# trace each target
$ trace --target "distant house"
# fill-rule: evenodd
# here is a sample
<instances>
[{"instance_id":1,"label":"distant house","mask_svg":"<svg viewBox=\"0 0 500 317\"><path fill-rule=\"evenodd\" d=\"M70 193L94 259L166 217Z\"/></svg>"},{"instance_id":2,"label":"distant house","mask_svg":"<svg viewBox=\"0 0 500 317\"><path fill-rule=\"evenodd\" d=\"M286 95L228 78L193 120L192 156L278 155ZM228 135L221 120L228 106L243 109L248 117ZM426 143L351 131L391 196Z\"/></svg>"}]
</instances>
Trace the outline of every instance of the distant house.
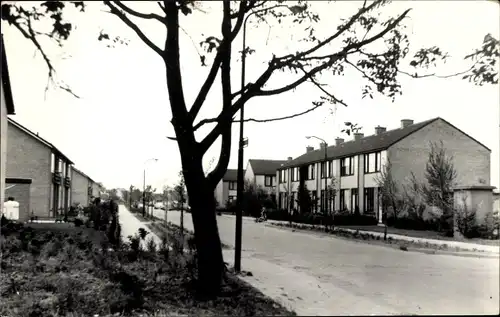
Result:
<instances>
[{"instance_id":1,"label":"distant house","mask_svg":"<svg viewBox=\"0 0 500 317\"><path fill-rule=\"evenodd\" d=\"M326 165L324 158L325 144L321 144L319 150L308 146L304 154L283 164L277 171L279 199L279 207L289 210L296 207L297 192L300 185L306 185L313 199L320 202L315 211L324 210L328 202L328 211L347 210L353 212L358 209L361 213L372 214L381 220L382 205L378 198L378 189L377 179L388 160L392 163L392 175L400 187L409 183L412 171L419 182L425 181L424 174L430 150L429 141L442 141L449 155L453 157L458 176L456 180L457 186L490 186L490 158L491 150L447 121L441 118L436 118L425 121L416 123L408 119L401 120L400 127L387 131L385 127L376 127L373 135L365 136L361 133L355 133L352 140L346 142L341 138L337 138L335 145L326 147L327 157ZM336 194L325 201L325 177L328 185L336 189Z\"/></svg>"},{"instance_id":2,"label":"distant house","mask_svg":"<svg viewBox=\"0 0 500 317\"><path fill-rule=\"evenodd\" d=\"M224 208L229 203L236 201L237 195L237 169L228 169L225 174L223 178L216 187L214 195L220 207ZM245 173L245 171L242 172Z\"/></svg>"},{"instance_id":3,"label":"distant house","mask_svg":"<svg viewBox=\"0 0 500 317\"><path fill-rule=\"evenodd\" d=\"M8 115L15 115L15 110L12 93L5 49L2 34L1 41L1 70L2 74L1 94L0 117L0 212L3 212L3 205L5 198L5 188L6 168L8 132L7 125Z\"/></svg>"},{"instance_id":4,"label":"distant house","mask_svg":"<svg viewBox=\"0 0 500 317\"><path fill-rule=\"evenodd\" d=\"M101 197L103 189L100 184L96 182L86 174L76 168L73 167L71 181L72 179L71 190L71 205L80 204L84 206L88 206L91 202L92 198Z\"/></svg>"},{"instance_id":5,"label":"distant house","mask_svg":"<svg viewBox=\"0 0 500 317\"><path fill-rule=\"evenodd\" d=\"M265 190L270 194L274 194L276 187L276 177L277 171L283 164L287 162L286 160L278 160L256 159L249 159L245 173L245 179L253 184L258 187L260 187Z\"/></svg>"},{"instance_id":6,"label":"distant house","mask_svg":"<svg viewBox=\"0 0 500 317\"><path fill-rule=\"evenodd\" d=\"M20 201L20 220L26 220L32 215L40 217L55 217L63 214L69 209L71 178L71 166L73 162L56 147L51 143L9 117L7 126L8 132L6 168L6 183L8 187L7 192L20 189L17 185L30 183L29 189L24 185L25 190L30 190L22 197L29 197L29 201ZM21 195L18 190L17 195Z\"/></svg>"}]
</instances>

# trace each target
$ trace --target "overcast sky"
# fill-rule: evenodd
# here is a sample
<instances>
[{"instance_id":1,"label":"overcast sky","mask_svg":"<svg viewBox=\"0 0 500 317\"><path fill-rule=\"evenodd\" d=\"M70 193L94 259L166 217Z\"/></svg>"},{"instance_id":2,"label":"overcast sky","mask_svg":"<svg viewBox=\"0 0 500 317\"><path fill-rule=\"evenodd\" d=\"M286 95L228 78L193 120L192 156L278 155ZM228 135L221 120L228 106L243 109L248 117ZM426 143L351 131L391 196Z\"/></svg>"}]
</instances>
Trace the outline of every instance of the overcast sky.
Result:
<instances>
[{"instance_id":1,"label":"overcast sky","mask_svg":"<svg viewBox=\"0 0 500 317\"><path fill-rule=\"evenodd\" d=\"M63 91L51 89L44 99L47 74L46 66L31 44L22 38L17 31L2 24L16 109L14 119L53 143L75 162L75 166L107 187L127 187L131 184L142 187L144 162L150 158L158 158L158 162L147 164L147 183L159 188L176 182L181 168L177 144L165 138L174 135L165 79L165 68L161 60L115 17L101 12L102 8L90 6L86 15L70 15L77 27L63 51L51 50L58 72L58 77L68 83L82 98L77 100ZM375 126L380 125L391 129L399 127L401 119L408 118L417 122L440 116L492 149L491 161L492 185L499 187L500 102L498 86L477 87L459 78L447 79L428 78L415 80L401 77L404 92L393 104L389 99L376 95L371 99L361 99L362 78L350 73L341 78L326 78L332 89L350 107L324 108L295 119L273 123L249 123L245 125L245 136L249 138L249 145L245 150L245 166L247 159L285 159L303 154L307 145L318 147L317 142L306 140L305 135L316 135L332 143L338 137L345 121L357 122L366 135L373 134ZM499 39L499 6L493 1L396 1L384 9L384 15L394 15L409 7L413 8L408 21L412 49L437 45L453 57L447 64L437 69L438 73L447 74L468 68L462 57L479 47L486 32ZM181 53L184 87L188 102L192 102L209 69L201 67L194 43L198 43L206 36L220 34L220 14L213 9L218 5L205 2L203 8L205 12L181 18L182 25L189 37L181 33ZM301 47L295 40L303 31L303 26L286 24L269 26L263 23L252 23L248 28L247 43L257 51L247 58L247 82L255 79L262 71L272 53L294 52ZM312 87L304 86L294 92L252 100L246 105L245 117L264 118L292 114L307 109L321 93ZM340 18L348 18L363 2L342 1L332 4L314 2L323 19L319 26L319 34L329 34L338 24ZM96 39L101 28L130 39L129 45L108 48ZM220 92L216 83L199 117L213 117L220 109ZM165 30L155 22L139 23L160 47L164 41ZM238 127L235 123L233 127L233 144L229 168L236 168ZM234 57L232 65L233 91L239 88L240 61ZM218 157L219 149L217 143L205 156L206 167L211 159ZM132 3L131 7L146 13L152 4ZM235 40L233 52L241 49L241 36ZM274 82L287 81L285 73Z\"/></svg>"}]
</instances>

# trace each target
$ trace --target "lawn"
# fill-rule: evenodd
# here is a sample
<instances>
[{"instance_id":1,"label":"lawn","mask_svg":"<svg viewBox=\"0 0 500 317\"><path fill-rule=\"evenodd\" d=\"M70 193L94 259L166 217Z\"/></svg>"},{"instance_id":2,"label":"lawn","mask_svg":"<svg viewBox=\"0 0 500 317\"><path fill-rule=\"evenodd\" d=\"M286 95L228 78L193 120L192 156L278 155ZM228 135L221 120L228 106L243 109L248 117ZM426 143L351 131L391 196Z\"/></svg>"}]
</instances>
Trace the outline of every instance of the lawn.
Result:
<instances>
[{"instance_id":1,"label":"lawn","mask_svg":"<svg viewBox=\"0 0 500 317\"><path fill-rule=\"evenodd\" d=\"M396 234L411 237L432 239L448 241L457 241L475 243L485 245L498 246L500 242L499 240L476 239L460 239L451 237L447 237L442 235L437 232L433 231L425 231L415 230L401 229L390 227L388 227L388 234ZM380 226L338 226L336 227L362 231L368 231L384 233L384 227Z\"/></svg>"},{"instance_id":2,"label":"lawn","mask_svg":"<svg viewBox=\"0 0 500 317\"><path fill-rule=\"evenodd\" d=\"M171 252L164 246L153 251L134 248L132 243L113 250L107 242L104 233L85 228L75 228L68 224L30 224L16 230L2 230L1 241L1 255L0 316L108 316L177 316L181 315L206 316L218 316L289 315L293 314L228 272L220 297L210 300L201 300L196 296L195 287L196 266L193 253L178 253L174 248Z\"/></svg>"}]
</instances>

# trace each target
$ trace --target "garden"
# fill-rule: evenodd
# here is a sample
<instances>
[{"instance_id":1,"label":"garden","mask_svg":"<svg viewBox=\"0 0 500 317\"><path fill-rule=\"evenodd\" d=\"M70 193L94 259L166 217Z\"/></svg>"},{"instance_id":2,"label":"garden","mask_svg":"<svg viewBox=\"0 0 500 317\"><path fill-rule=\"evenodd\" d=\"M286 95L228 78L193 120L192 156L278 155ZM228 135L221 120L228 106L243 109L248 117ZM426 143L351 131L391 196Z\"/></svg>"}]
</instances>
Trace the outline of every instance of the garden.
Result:
<instances>
[{"instance_id":1,"label":"garden","mask_svg":"<svg viewBox=\"0 0 500 317\"><path fill-rule=\"evenodd\" d=\"M181 234L179 229L162 230L163 234L159 244L148 238L148 231L142 228L125 242L116 238L120 236L118 215L108 208L101 206L88 206L88 220L63 223L30 223L24 224L2 219L1 236L1 257L0 316L173 316L186 315L211 316L294 315L289 311L236 277L233 273L227 271L221 293L209 298L199 296L197 290L196 250L193 241L193 234ZM107 208L111 219L105 223L103 213Z\"/></svg>"}]
</instances>

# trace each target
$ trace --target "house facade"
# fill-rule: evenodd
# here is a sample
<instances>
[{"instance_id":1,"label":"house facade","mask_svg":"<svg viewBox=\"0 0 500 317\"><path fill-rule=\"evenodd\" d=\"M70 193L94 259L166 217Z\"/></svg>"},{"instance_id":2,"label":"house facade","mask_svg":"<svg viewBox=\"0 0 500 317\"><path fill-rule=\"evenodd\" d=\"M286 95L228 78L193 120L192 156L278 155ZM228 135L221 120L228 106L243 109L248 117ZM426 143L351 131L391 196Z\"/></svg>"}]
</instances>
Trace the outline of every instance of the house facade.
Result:
<instances>
[{"instance_id":1,"label":"house facade","mask_svg":"<svg viewBox=\"0 0 500 317\"><path fill-rule=\"evenodd\" d=\"M215 189L214 196L217 202L219 207L224 208L230 203L235 202L237 197L237 169L228 169L222 179L218 184ZM243 171L243 172L245 176L245 171Z\"/></svg>"},{"instance_id":2,"label":"house facade","mask_svg":"<svg viewBox=\"0 0 500 317\"><path fill-rule=\"evenodd\" d=\"M7 127L8 123L8 115L15 115L15 109L12 94L6 56L3 39L3 34L1 40L1 72L2 82L0 86L1 91L0 118L0 212L3 212L3 204L6 198L5 191L6 167L7 153L8 131Z\"/></svg>"},{"instance_id":3,"label":"house facade","mask_svg":"<svg viewBox=\"0 0 500 317\"><path fill-rule=\"evenodd\" d=\"M381 177L381 172L388 161L391 161L391 174L400 187L410 184L411 172L420 183L425 181L424 173L430 150L430 141L442 141L448 154L453 156L455 168L457 172L456 186L490 185L490 149L483 145L441 117L417 123L407 119L402 120L399 128L387 131L385 127L376 127L373 135L365 136L360 133L355 133L352 140L346 142L343 138L337 138L334 147L321 144L318 150L308 146L305 154L287 162L280 167L277 173L278 185L278 207L289 210L298 209L297 202L299 185L307 186L313 201L318 201L315 211L324 210L327 205L329 211L347 210L353 212L357 210L363 214L372 214L381 220L382 208L378 198L378 184L377 179ZM328 196L325 193L325 177ZM325 149L328 157L325 163Z\"/></svg>"},{"instance_id":4,"label":"house facade","mask_svg":"<svg viewBox=\"0 0 500 317\"><path fill-rule=\"evenodd\" d=\"M77 168L73 168L71 180L72 180L71 187L71 204L73 205L80 204L84 206L88 206L91 202L94 197L100 197L102 192L101 186L86 174Z\"/></svg>"},{"instance_id":5,"label":"house facade","mask_svg":"<svg viewBox=\"0 0 500 317\"><path fill-rule=\"evenodd\" d=\"M249 159L245 172L245 176L244 177L246 181L251 183L255 186L264 190L270 195L274 197L276 193L277 179L276 172L283 164L287 162L286 160L275 160L253 159Z\"/></svg>"},{"instance_id":6,"label":"house facade","mask_svg":"<svg viewBox=\"0 0 500 317\"><path fill-rule=\"evenodd\" d=\"M55 217L62 214L69 209L71 178L71 169L72 161L52 144L12 119L8 117L7 132L6 179L7 194L20 184L30 182L29 195L29 202L20 202L20 220L28 219L31 215L39 217Z\"/></svg>"}]
</instances>

